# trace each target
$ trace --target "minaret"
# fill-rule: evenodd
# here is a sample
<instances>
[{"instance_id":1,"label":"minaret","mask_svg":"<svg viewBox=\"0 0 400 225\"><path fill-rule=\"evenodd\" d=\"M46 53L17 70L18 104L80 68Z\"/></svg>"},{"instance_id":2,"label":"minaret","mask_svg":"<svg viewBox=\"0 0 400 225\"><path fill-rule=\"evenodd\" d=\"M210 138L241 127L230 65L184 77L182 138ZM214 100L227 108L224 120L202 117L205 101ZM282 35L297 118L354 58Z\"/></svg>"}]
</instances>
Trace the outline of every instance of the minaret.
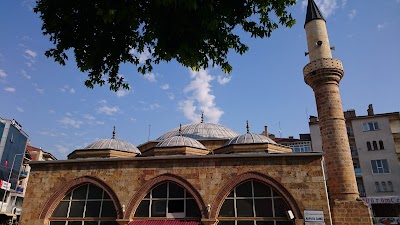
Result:
<instances>
[{"instance_id":1,"label":"minaret","mask_svg":"<svg viewBox=\"0 0 400 225\"><path fill-rule=\"evenodd\" d=\"M305 25L310 62L303 68L304 79L307 84L314 90L318 113L325 162L327 173L330 196L330 200L354 200L359 197L351 155L343 112L339 89L339 83L342 78L344 73L341 61L332 57L326 26L325 20L313 0L309 0L308 3Z\"/></svg>"}]
</instances>

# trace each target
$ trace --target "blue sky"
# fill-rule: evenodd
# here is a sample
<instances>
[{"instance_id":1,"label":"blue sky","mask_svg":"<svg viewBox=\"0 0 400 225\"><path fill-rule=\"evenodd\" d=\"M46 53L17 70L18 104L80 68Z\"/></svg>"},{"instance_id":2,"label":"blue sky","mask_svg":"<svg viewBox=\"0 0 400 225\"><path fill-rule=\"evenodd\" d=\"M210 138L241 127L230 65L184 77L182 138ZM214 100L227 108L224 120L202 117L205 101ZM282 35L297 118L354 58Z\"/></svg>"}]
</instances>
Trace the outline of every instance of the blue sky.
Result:
<instances>
[{"instance_id":1,"label":"blue sky","mask_svg":"<svg viewBox=\"0 0 400 225\"><path fill-rule=\"evenodd\" d=\"M254 39L245 34L241 34L242 39L251 49L243 55L230 54L229 59L233 68L231 75L226 75L218 68L212 68L206 71L194 72L174 62L156 65L152 73L143 76L137 73L134 65L121 65L120 73L130 82L131 90L114 93L106 86L89 89L84 86L85 74L79 72L72 56L65 67L44 56L44 52L52 46L47 37L42 35L41 22L32 9L34 1L3 0L0 4L0 117L17 120L30 137L31 145L43 148L62 160L75 149L84 147L99 138L111 138L113 126L117 129L116 137L137 145L155 138L180 125L200 121L201 110L205 112L205 121L221 124L239 133L245 133L246 120L250 120L250 132L260 133L267 124L270 132L283 137L296 136L300 133L309 133L307 115L317 115L313 92L303 81L302 69L310 60L303 55L307 49L304 30L305 2L301 0L290 10L298 22L292 29L282 28L275 31L270 39ZM331 45L337 46L332 56L339 59L344 63L345 74L340 87L344 109L355 109L358 115L365 115L368 104L374 104L375 113L400 111L400 55L400 0L315 0L326 19ZM143 53L142 58L149 57Z\"/></svg>"}]
</instances>

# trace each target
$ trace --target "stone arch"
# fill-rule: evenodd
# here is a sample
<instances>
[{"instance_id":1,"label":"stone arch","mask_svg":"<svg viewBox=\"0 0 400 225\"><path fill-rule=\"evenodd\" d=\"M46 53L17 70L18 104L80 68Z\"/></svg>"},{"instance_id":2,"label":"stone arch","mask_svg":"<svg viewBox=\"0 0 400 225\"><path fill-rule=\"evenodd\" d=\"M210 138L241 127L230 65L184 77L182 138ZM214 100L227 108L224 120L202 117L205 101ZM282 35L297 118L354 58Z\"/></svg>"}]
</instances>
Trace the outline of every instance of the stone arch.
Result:
<instances>
[{"instance_id":1,"label":"stone arch","mask_svg":"<svg viewBox=\"0 0 400 225\"><path fill-rule=\"evenodd\" d=\"M86 183L90 183L96 185L106 191L109 196L113 202L116 209L117 215L117 219L123 219L123 211L120 203L118 198L112 188L108 186L105 182L96 177L90 176L83 176L68 182L57 190L46 203L40 214L40 219L46 219L50 218L51 214L65 195L71 191L78 186Z\"/></svg>"},{"instance_id":2,"label":"stone arch","mask_svg":"<svg viewBox=\"0 0 400 225\"><path fill-rule=\"evenodd\" d=\"M158 176L150 180L143 185L137 192L129 202L126 208L126 212L124 218L125 219L129 219L134 217L134 214L141 201L152 188L159 184L167 181L171 181L176 183L183 187L191 194L199 207L201 214L202 218L207 218L208 214L207 209L202 198L199 193L188 181L183 178L173 174L166 173Z\"/></svg>"},{"instance_id":3,"label":"stone arch","mask_svg":"<svg viewBox=\"0 0 400 225\"><path fill-rule=\"evenodd\" d=\"M221 207L224 201L231 191L242 182L253 179L261 182L275 189L282 197L288 204L293 211L294 215L296 219L302 219L302 215L299 207L297 203L293 197L285 187L274 179L266 175L260 173L254 172L246 172L248 173L241 174L235 177L226 183L219 192L216 197L211 206L209 216L210 214L210 218L217 218Z\"/></svg>"}]
</instances>

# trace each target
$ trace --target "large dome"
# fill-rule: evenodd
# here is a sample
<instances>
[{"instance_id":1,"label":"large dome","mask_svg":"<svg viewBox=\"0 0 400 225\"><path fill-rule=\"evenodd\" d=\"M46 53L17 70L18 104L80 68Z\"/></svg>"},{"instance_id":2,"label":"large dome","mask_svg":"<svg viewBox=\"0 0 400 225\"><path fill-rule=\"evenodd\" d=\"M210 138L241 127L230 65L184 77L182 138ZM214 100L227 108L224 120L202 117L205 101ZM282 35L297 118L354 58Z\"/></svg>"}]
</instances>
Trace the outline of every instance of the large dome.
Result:
<instances>
[{"instance_id":1,"label":"large dome","mask_svg":"<svg viewBox=\"0 0 400 225\"><path fill-rule=\"evenodd\" d=\"M247 133L235 137L231 139L223 145L226 146L236 144L243 144L262 143L266 143L277 144L276 142L269 138L263 135L251 133Z\"/></svg>"},{"instance_id":2,"label":"large dome","mask_svg":"<svg viewBox=\"0 0 400 225\"><path fill-rule=\"evenodd\" d=\"M180 136L174 136L165 139L159 142L156 146L157 147L181 147L181 146L197 148L202 149L206 149L206 147L198 141L194 139L188 137Z\"/></svg>"},{"instance_id":3,"label":"large dome","mask_svg":"<svg viewBox=\"0 0 400 225\"><path fill-rule=\"evenodd\" d=\"M218 124L199 122L201 123L196 123L184 125L182 127L181 135L183 136L192 138L197 140L216 139L230 139L238 135L237 133L233 131ZM175 136L179 136L179 127L176 128L160 136L157 140L162 140Z\"/></svg>"},{"instance_id":4,"label":"large dome","mask_svg":"<svg viewBox=\"0 0 400 225\"><path fill-rule=\"evenodd\" d=\"M100 139L85 147L83 150L116 150L120 151L136 153L136 154L140 154L140 152L138 148L131 144L125 141L113 138L109 139Z\"/></svg>"}]
</instances>

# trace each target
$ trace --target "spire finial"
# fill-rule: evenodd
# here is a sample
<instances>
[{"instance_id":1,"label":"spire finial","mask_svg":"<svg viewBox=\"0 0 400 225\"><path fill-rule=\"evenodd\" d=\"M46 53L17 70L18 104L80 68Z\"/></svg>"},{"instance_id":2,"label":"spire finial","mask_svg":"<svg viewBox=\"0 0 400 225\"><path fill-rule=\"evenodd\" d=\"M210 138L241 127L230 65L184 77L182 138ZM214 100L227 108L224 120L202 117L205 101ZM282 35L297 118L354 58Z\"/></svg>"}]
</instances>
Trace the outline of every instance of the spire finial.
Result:
<instances>
[{"instance_id":1,"label":"spire finial","mask_svg":"<svg viewBox=\"0 0 400 225\"><path fill-rule=\"evenodd\" d=\"M313 20L320 19L324 20L325 22L324 16L323 18L322 14L317 6L314 1L315 0L308 0L307 12L306 17L305 24L304 26L309 22Z\"/></svg>"},{"instance_id":2,"label":"spire finial","mask_svg":"<svg viewBox=\"0 0 400 225\"><path fill-rule=\"evenodd\" d=\"M202 111L201 118L201 123L204 123L204 111Z\"/></svg>"},{"instance_id":3,"label":"spire finial","mask_svg":"<svg viewBox=\"0 0 400 225\"><path fill-rule=\"evenodd\" d=\"M182 125L180 123L179 132L179 136L183 135L182 134Z\"/></svg>"},{"instance_id":4,"label":"spire finial","mask_svg":"<svg viewBox=\"0 0 400 225\"><path fill-rule=\"evenodd\" d=\"M247 133L250 133L249 129L250 127L249 128L249 123L247 119L246 121L246 125Z\"/></svg>"},{"instance_id":5,"label":"spire finial","mask_svg":"<svg viewBox=\"0 0 400 225\"><path fill-rule=\"evenodd\" d=\"M112 135L112 139L115 139L116 129L114 125Z\"/></svg>"}]
</instances>

